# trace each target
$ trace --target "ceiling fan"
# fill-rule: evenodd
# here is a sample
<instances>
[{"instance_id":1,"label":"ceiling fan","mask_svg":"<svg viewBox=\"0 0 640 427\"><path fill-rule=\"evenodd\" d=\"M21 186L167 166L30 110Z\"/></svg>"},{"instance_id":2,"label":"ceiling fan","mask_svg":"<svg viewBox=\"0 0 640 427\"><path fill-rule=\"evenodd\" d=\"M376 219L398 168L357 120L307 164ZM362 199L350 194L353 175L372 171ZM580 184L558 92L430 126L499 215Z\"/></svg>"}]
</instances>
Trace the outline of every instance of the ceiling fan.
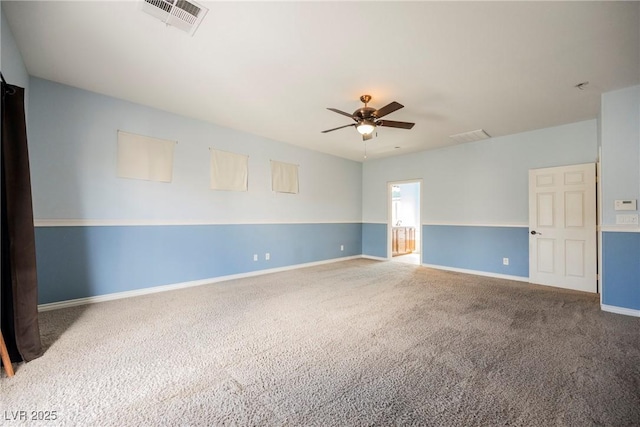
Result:
<instances>
[{"instance_id":1,"label":"ceiling fan","mask_svg":"<svg viewBox=\"0 0 640 427\"><path fill-rule=\"evenodd\" d=\"M348 127L355 126L359 133L363 135L363 141L369 140L373 137L373 133L377 126L391 127L405 129L411 129L416 123L403 122L387 120L380 120L385 116L404 107L404 106L395 101L377 110L367 105L371 99L371 95L361 95L360 100L366 105L357 110L352 114L347 113L334 108L326 108L329 110L353 119L355 123L323 131L321 133L327 133L336 130Z\"/></svg>"}]
</instances>

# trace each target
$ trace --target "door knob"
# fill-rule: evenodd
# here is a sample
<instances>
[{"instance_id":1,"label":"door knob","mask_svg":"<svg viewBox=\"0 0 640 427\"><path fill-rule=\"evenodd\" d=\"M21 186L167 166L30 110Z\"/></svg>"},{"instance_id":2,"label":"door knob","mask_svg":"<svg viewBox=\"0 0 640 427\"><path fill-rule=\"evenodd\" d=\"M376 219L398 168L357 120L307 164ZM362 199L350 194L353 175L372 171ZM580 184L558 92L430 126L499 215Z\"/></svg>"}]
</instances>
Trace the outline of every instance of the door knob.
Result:
<instances>
[{"instance_id":1,"label":"door knob","mask_svg":"<svg viewBox=\"0 0 640 427\"><path fill-rule=\"evenodd\" d=\"M537 232L534 230L533 230L529 233L532 235L542 235L542 233Z\"/></svg>"}]
</instances>

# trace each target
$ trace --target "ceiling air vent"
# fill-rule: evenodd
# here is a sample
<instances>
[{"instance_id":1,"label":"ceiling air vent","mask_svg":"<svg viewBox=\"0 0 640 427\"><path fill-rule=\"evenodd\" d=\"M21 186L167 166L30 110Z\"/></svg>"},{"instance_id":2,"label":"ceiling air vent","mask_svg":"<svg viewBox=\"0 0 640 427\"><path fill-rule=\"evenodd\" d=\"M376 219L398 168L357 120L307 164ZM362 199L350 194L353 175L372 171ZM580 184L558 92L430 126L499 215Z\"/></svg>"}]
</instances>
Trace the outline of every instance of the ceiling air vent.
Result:
<instances>
[{"instance_id":1,"label":"ceiling air vent","mask_svg":"<svg viewBox=\"0 0 640 427\"><path fill-rule=\"evenodd\" d=\"M208 9L193 1L179 0L142 0L142 10L147 13L157 18L166 24L173 26L186 32L193 36L195 31L208 11Z\"/></svg>"},{"instance_id":2,"label":"ceiling air vent","mask_svg":"<svg viewBox=\"0 0 640 427\"><path fill-rule=\"evenodd\" d=\"M458 143L465 143L477 141L490 138L490 135L482 129L471 131L463 133L452 135L449 137Z\"/></svg>"}]
</instances>

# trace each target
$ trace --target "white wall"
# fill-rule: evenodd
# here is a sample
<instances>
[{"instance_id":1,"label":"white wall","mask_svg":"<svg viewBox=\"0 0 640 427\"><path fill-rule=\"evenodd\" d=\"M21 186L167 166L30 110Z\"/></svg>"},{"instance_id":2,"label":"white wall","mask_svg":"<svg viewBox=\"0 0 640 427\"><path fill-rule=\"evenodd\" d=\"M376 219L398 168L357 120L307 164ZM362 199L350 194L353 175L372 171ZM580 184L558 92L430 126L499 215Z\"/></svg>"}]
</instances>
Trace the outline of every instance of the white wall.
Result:
<instances>
[{"instance_id":1,"label":"white wall","mask_svg":"<svg viewBox=\"0 0 640 427\"><path fill-rule=\"evenodd\" d=\"M387 218L386 197L387 182L423 178L423 223L522 225L528 224L528 169L594 162L597 158L597 124L596 119L512 135L413 154L365 162L363 168L363 223L385 223Z\"/></svg>"}]
</instances>

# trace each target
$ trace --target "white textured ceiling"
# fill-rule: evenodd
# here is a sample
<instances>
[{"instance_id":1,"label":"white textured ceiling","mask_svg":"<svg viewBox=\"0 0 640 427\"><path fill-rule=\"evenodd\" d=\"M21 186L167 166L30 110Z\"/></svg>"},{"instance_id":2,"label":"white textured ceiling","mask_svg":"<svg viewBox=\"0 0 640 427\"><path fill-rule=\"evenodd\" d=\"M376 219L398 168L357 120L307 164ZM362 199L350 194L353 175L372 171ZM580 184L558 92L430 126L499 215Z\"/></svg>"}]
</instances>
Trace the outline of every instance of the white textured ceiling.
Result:
<instances>
[{"instance_id":1,"label":"white textured ceiling","mask_svg":"<svg viewBox=\"0 0 640 427\"><path fill-rule=\"evenodd\" d=\"M364 144L354 127L322 135L323 130L351 123L348 118L326 110L329 106L351 113L360 106L359 95L372 94L371 106L378 108L394 100L406 106L386 118L417 123L412 130L379 128L378 136L367 143L369 159L413 152L455 144L448 135L484 128L492 137L596 118L602 92L640 84L640 2L202 2L211 10L193 37L158 21L140 10L138 1L116 2L3 1L3 10L31 75L143 104L277 140L355 160L363 161ZM582 91L573 87L583 81L591 82Z\"/></svg>"}]
</instances>

